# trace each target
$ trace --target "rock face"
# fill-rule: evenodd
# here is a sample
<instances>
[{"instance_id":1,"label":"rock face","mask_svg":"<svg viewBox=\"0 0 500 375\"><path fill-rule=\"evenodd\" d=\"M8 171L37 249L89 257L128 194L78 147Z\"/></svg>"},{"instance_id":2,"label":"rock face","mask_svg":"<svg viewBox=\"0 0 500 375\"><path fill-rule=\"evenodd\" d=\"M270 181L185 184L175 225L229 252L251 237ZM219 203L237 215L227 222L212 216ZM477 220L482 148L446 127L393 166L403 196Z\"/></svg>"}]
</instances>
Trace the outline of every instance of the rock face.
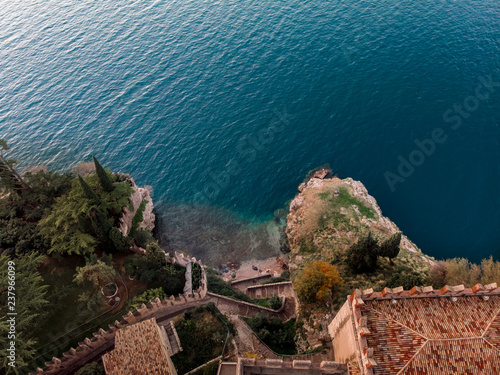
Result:
<instances>
[{"instance_id":1,"label":"rock face","mask_svg":"<svg viewBox=\"0 0 500 375\"><path fill-rule=\"evenodd\" d=\"M332 249L343 251L356 242L360 235L371 231L375 238L381 241L400 230L394 222L383 216L380 207L361 182L348 178L342 180L337 177L324 179L322 175L315 176L299 187L299 192L290 205L290 212L287 217L287 225L286 230L292 253L300 259L302 255L312 252L321 253L322 258L329 258L328 252ZM416 245L403 235L400 248L407 250L428 263L433 263L432 259L424 255Z\"/></svg>"},{"instance_id":2,"label":"rock face","mask_svg":"<svg viewBox=\"0 0 500 375\"><path fill-rule=\"evenodd\" d=\"M153 202L150 193L150 187L139 188L135 183L134 180L130 178L134 192L132 194L130 198L133 205L133 211L126 207L123 209L123 213L120 219L120 224L119 228L125 237L129 235L132 225L132 221L143 200L147 201L146 206L142 214L143 216L143 221L139 225L138 229L146 229L152 231L155 225L155 216L153 212Z\"/></svg>"}]
</instances>

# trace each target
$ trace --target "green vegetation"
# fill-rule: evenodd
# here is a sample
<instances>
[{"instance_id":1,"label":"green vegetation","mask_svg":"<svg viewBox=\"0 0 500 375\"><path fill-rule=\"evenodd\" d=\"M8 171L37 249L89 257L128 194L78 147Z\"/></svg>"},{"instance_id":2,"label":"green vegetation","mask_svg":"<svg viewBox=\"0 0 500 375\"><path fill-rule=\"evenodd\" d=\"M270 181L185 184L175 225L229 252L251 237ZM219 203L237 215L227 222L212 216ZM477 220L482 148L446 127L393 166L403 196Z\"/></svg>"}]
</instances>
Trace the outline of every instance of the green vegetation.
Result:
<instances>
[{"instance_id":1,"label":"green vegetation","mask_svg":"<svg viewBox=\"0 0 500 375\"><path fill-rule=\"evenodd\" d=\"M463 284L467 287L471 287L478 283L485 285L500 281L500 261L494 261L492 257L482 260L481 264L475 264L463 258L455 258L444 261L439 261L431 270L428 285L432 285L437 288L441 288L445 285L458 285Z\"/></svg>"},{"instance_id":2,"label":"green vegetation","mask_svg":"<svg viewBox=\"0 0 500 375\"><path fill-rule=\"evenodd\" d=\"M340 275L336 267L323 261L314 261L316 262L309 263L297 276L294 281L294 288L300 301L309 303L314 302L324 303L329 296L330 292L335 293L338 289L343 284L343 280Z\"/></svg>"},{"instance_id":3,"label":"green vegetation","mask_svg":"<svg viewBox=\"0 0 500 375\"><path fill-rule=\"evenodd\" d=\"M104 365L100 362L94 362L86 365L76 372L75 375L105 375Z\"/></svg>"},{"instance_id":4,"label":"green vegetation","mask_svg":"<svg viewBox=\"0 0 500 375\"><path fill-rule=\"evenodd\" d=\"M349 221L352 216L356 217L358 216L354 210L353 206L357 207L361 215L370 218L374 218L376 213L361 200L350 194L347 188L343 187L339 187L337 197L334 190L328 190L318 194L324 203L324 211L322 215L320 215L318 223L318 228L324 228L331 224L338 227L340 224L349 225ZM347 215L342 212L343 209L351 213L351 215Z\"/></svg>"},{"instance_id":5,"label":"green vegetation","mask_svg":"<svg viewBox=\"0 0 500 375\"><path fill-rule=\"evenodd\" d=\"M398 265L400 266L395 267L389 278L388 278L384 287L394 288L402 286L405 290L409 290L415 286L422 286L428 282L428 278L424 275L420 273L416 272L408 267L403 265Z\"/></svg>"},{"instance_id":6,"label":"green vegetation","mask_svg":"<svg viewBox=\"0 0 500 375\"><path fill-rule=\"evenodd\" d=\"M136 212L136 213L133 218L132 221L131 229L129 235L133 237L138 228L139 224L143 221L143 213L145 209L147 204L147 200L143 200L140 205Z\"/></svg>"},{"instance_id":7,"label":"green vegetation","mask_svg":"<svg viewBox=\"0 0 500 375\"><path fill-rule=\"evenodd\" d=\"M159 246L156 242L146 245L146 254L143 256L137 254L126 260L125 267L127 274L134 278L147 284L149 289L155 289L161 287L167 295L176 295L183 292L185 281L185 268L176 266L167 262L164 251Z\"/></svg>"},{"instance_id":8,"label":"green vegetation","mask_svg":"<svg viewBox=\"0 0 500 375\"><path fill-rule=\"evenodd\" d=\"M271 277L271 278L260 283L261 285L265 285L275 283L290 281L290 271L285 271L279 276L275 277Z\"/></svg>"},{"instance_id":9,"label":"green vegetation","mask_svg":"<svg viewBox=\"0 0 500 375\"><path fill-rule=\"evenodd\" d=\"M109 176L108 172L106 172L97 159L93 155L94 166L95 164L95 170L98 177L101 185L105 192L111 192L114 190L114 186L112 181Z\"/></svg>"},{"instance_id":10,"label":"green vegetation","mask_svg":"<svg viewBox=\"0 0 500 375\"><path fill-rule=\"evenodd\" d=\"M35 174L27 174L26 180L32 188L19 194L11 194L4 198L0 199L0 251L5 254L19 255L35 251L41 254L46 253L49 248L50 243L40 234L40 228L36 225L45 211L50 209L54 203L56 198L66 193L70 190L73 177L68 174L62 174L41 171Z\"/></svg>"},{"instance_id":11,"label":"green vegetation","mask_svg":"<svg viewBox=\"0 0 500 375\"><path fill-rule=\"evenodd\" d=\"M391 261L391 265L393 259L396 258L399 253L400 249L400 245L402 236L402 232L398 232L387 239L380 245L379 255L384 257L388 257Z\"/></svg>"},{"instance_id":12,"label":"green vegetation","mask_svg":"<svg viewBox=\"0 0 500 375\"><path fill-rule=\"evenodd\" d=\"M204 268L207 276L207 287L210 292L229 297L235 299L250 303L254 303L252 299L244 293L232 287L230 282L226 282L220 277L218 272L210 268Z\"/></svg>"},{"instance_id":13,"label":"green vegetation","mask_svg":"<svg viewBox=\"0 0 500 375\"><path fill-rule=\"evenodd\" d=\"M91 254L86 260L84 267L76 267L76 273L73 280L76 283L80 285L87 285L86 292L81 294L78 301L87 302L102 299L100 293L101 288L113 281L117 275L117 273L112 263L112 255L105 255L101 258L98 258L96 254Z\"/></svg>"},{"instance_id":14,"label":"green vegetation","mask_svg":"<svg viewBox=\"0 0 500 375\"><path fill-rule=\"evenodd\" d=\"M0 343L3 348L7 349L12 338L9 338L10 328L8 321L8 308L14 308L17 314L15 318L16 367L20 368L26 366L36 353L37 340L34 333L41 325L46 314L46 308L49 303L46 298L48 287L43 284L43 280L37 269L43 261L43 256L33 253L18 256L15 261L6 255L0 255L0 288L1 292L0 297ZM9 360L6 355L2 355L1 363L2 367L7 369L7 374L17 373L17 369L8 365ZM11 297L15 295L15 301Z\"/></svg>"},{"instance_id":15,"label":"green vegetation","mask_svg":"<svg viewBox=\"0 0 500 375\"><path fill-rule=\"evenodd\" d=\"M183 351L172 356L172 360L178 373L183 374L221 355L226 339L228 333L228 329L234 333L234 327L228 325L228 321L219 311L212 302L204 306L200 306L195 309L185 312L182 318L175 322L175 327L179 337Z\"/></svg>"},{"instance_id":16,"label":"green vegetation","mask_svg":"<svg viewBox=\"0 0 500 375\"><path fill-rule=\"evenodd\" d=\"M151 231L144 229L138 229L140 230L136 230L133 236L134 242L137 246L142 248L146 248L148 244L155 243L156 241L151 232Z\"/></svg>"},{"instance_id":17,"label":"green vegetation","mask_svg":"<svg viewBox=\"0 0 500 375\"><path fill-rule=\"evenodd\" d=\"M50 243L49 253L86 255L93 252L96 248L106 252L123 249L118 245L120 249L115 249L114 243L110 238L111 228L117 224L123 207L131 205L129 198L133 190L127 181L119 182L117 176L107 172L109 179L115 181L114 189L110 192L105 191L100 184L98 176L93 174L83 178L79 176L72 184L71 190L57 199L51 210L44 215L39 224L40 232Z\"/></svg>"},{"instance_id":18,"label":"green vegetation","mask_svg":"<svg viewBox=\"0 0 500 375\"><path fill-rule=\"evenodd\" d=\"M283 322L278 318L274 317L270 318L262 314L258 314L252 318L243 318L246 322L263 342L267 345L274 351L279 354L292 355L297 354L297 350L294 338L295 338L297 325L295 319L291 319L287 322Z\"/></svg>"},{"instance_id":19,"label":"green vegetation","mask_svg":"<svg viewBox=\"0 0 500 375\"><path fill-rule=\"evenodd\" d=\"M366 236L362 237L353 245L346 252L347 261L352 270L358 273L373 272L377 267L377 263L380 252L380 248L370 231Z\"/></svg>"},{"instance_id":20,"label":"green vegetation","mask_svg":"<svg viewBox=\"0 0 500 375\"><path fill-rule=\"evenodd\" d=\"M273 295L269 298L257 299L253 299L251 302L260 306L274 310L276 310L280 309L283 303L283 299L276 295Z\"/></svg>"},{"instance_id":21,"label":"green vegetation","mask_svg":"<svg viewBox=\"0 0 500 375\"><path fill-rule=\"evenodd\" d=\"M193 263L192 266L192 286L193 292L201 287L202 271L201 267L198 263Z\"/></svg>"},{"instance_id":22,"label":"green vegetation","mask_svg":"<svg viewBox=\"0 0 500 375\"><path fill-rule=\"evenodd\" d=\"M153 300L158 298L163 301L167 296L162 287L154 289L149 289L140 295L139 295L128 301L127 309L131 311L139 307L143 304L147 305Z\"/></svg>"}]
</instances>

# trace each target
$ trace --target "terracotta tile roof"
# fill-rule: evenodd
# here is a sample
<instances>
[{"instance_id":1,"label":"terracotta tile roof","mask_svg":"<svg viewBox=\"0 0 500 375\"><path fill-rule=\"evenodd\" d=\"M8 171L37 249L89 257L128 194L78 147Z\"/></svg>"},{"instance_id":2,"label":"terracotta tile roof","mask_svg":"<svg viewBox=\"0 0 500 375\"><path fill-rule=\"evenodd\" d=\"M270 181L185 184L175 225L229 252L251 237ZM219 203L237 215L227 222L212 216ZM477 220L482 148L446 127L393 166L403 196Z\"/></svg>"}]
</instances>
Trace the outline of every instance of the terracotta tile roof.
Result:
<instances>
[{"instance_id":1,"label":"terracotta tile roof","mask_svg":"<svg viewBox=\"0 0 500 375\"><path fill-rule=\"evenodd\" d=\"M432 287L420 288L405 291L401 288L386 289L380 293L375 293L371 290L362 291L356 290L347 301L352 305L351 318L354 323L361 374L367 375L390 374L410 375L425 374L457 374L485 375L500 374L500 288L495 284L484 286L478 285L468 290L462 286L445 287L435 292Z\"/></svg>"},{"instance_id":2,"label":"terracotta tile roof","mask_svg":"<svg viewBox=\"0 0 500 375\"><path fill-rule=\"evenodd\" d=\"M170 359L167 353L166 346L164 342L164 338L154 318L149 320L143 321L120 329L116 332L115 341L115 349L107 353L102 357L105 370L107 375L147 375L151 374L160 375L172 375Z\"/></svg>"}]
</instances>

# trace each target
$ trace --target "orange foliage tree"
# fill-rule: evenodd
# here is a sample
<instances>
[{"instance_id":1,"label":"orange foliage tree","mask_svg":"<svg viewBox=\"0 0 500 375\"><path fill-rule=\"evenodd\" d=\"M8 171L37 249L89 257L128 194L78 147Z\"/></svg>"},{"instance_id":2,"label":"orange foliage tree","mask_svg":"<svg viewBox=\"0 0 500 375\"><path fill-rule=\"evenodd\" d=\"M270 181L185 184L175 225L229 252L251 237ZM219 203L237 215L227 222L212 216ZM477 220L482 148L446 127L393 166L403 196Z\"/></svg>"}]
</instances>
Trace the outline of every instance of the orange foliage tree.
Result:
<instances>
[{"instance_id":1,"label":"orange foliage tree","mask_svg":"<svg viewBox=\"0 0 500 375\"><path fill-rule=\"evenodd\" d=\"M323 261L314 261L305 267L294 280L294 288L299 299L303 302L325 302L329 295L329 291L333 292L343 284L343 280L340 275L336 267Z\"/></svg>"}]
</instances>

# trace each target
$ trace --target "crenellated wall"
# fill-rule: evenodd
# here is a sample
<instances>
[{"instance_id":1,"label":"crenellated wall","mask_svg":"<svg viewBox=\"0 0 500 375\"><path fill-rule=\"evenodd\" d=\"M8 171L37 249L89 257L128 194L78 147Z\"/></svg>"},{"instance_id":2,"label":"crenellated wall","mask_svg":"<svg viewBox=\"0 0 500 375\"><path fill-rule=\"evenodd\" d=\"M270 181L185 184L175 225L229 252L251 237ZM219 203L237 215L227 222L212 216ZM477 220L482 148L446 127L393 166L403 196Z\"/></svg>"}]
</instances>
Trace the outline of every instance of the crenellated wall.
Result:
<instances>
[{"instance_id":1,"label":"crenellated wall","mask_svg":"<svg viewBox=\"0 0 500 375\"><path fill-rule=\"evenodd\" d=\"M298 374L347 374L347 366L337 362L323 361L320 363L313 363L308 360L295 360L291 362L280 360L282 359L274 359L258 360L246 358L238 358L238 362L236 366L236 375L251 374L267 374L271 373L277 375L281 374L285 375Z\"/></svg>"},{"instance_id":2,"label":"crenellated wall","mask_svg":"<svg viewBox=\"0 0 500 375\"><path fill-rule=\"evenodd\" d=\"M202 271L201 286L191 294L186 293L176 296L171 296L161 300L157 298L151 301L147 305L143 304L135 310L123 316L120 322L116 321L110 325L108 330L99 329L99 331L94 333L92 338L85 338L83 342L80 342L76 348L72 348L67 352L63 353L62 358L54 358L50 361L45 363L45 371L39 368L31 374L46 374L71 375L81 367L87 363L97 360L106 352L113 349L116 331L121 328L154 317L158 322L168 319L202 303L208 303L207 298L207 287L206 274L201 261L176 253L176 258L185 262L200 264Z\"/></svg>"}]
</instances>

